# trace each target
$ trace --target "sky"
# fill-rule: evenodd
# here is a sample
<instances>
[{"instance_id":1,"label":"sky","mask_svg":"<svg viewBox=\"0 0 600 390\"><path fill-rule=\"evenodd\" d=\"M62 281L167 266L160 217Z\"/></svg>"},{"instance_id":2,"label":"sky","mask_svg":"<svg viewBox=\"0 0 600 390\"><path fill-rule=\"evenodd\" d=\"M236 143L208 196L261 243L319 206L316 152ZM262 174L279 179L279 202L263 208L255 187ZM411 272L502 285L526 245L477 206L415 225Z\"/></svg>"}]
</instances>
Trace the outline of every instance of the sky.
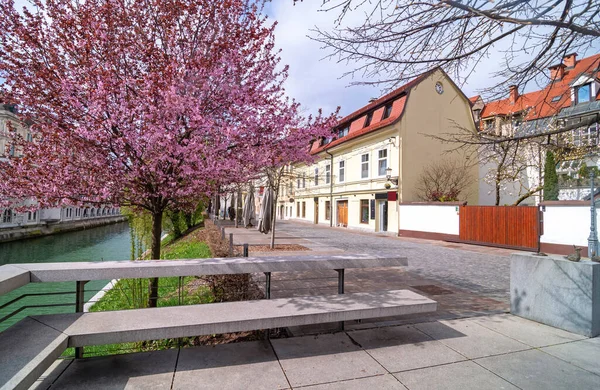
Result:
<instances>
[{"instance_id":1,"label":"sky","mask_svg":"<svg viewBox=\"0 0 600 390\"><path fill-rule=\"evenodd\" d=\"M345 116L369 103L369 99L383 96L382 86L349 85L354 82L367 81L358 79L342 78L344 73L354 68L355 64L339 63L332 59L324 59L329 52L321 44L310 39L307 35L314 35L310 30L317 26L323 29L333 29L338 13L334 11L326 12L320 11L322 0L305 0L294 5L292 0L274 0L266 6L267 15L278 22L275 32L276 44L281 50L282 63L289 65L290 69L286 87L287 93L301 103L309 113L314 113L320 107L326 113L333 112L337 106L341 107L340 115ZM490 82L489 75L498 67L499 59L489 58L480 69L486 69L470 76L467 84L459 85L467 96L476 95L476 91ZM360 12L352 12L346 15L344 21L349 24L356 24L364 17Z\"/></svg>"}]
</instances>

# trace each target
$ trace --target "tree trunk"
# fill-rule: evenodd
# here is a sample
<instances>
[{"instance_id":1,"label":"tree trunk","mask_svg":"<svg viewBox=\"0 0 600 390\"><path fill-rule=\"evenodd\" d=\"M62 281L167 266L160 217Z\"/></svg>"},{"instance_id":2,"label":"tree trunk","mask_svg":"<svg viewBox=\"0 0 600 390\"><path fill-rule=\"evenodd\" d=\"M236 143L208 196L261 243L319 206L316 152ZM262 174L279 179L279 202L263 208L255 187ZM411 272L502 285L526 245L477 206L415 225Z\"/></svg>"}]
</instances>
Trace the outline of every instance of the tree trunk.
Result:
<instances>
[{"instance_id":1,"label":"tree trunk","mask_svg":"<svg viewBox=\"0 0 600 390\"><path fill-rule=\"evenodd\" d=\"M163 214L161 210L161 212L154 212L152 215L152 236L151 259L156 260L160 259L161 247L162 221ZM148 292L149 290L148 303L148 307L157 307L158 293L158 278L150 278L149 281Z\"/></svg>"},{"instance_id":2,"label":"tree trunk","mask_svg":"<svg viewBox=\"0 0 600 390\"><path fill-rule=\"evenodd\" d=\"M276 217L277 207L278 195L278 191L274 191L274 196L272 210L272 218L271 235L271 239L270 248L274 250L275 242L275 231Z\"/></svg>"},{"instance_id":3,"label":"tree trunk","mask_svg":"<svg viewBox=\"0 0 600 390\"><path fill-rule=\"evenodd\" d=\"M543 188L543 186L539 186L529 191L522 195L514 202L513 206L517 206L522 202L536 193L542 190Z\"/></svg>"},{"instance_id":4,"label":"tree trunk","mask_svg":"<svg viewBox=\"0 0 600 390\"><path fill-rule=\"evenodd\" d=\"M496 179L495 186L495 205L498 206L499 206L500 201L501 189L501 183L497 180Z\"/></svg>"}]
</instances>

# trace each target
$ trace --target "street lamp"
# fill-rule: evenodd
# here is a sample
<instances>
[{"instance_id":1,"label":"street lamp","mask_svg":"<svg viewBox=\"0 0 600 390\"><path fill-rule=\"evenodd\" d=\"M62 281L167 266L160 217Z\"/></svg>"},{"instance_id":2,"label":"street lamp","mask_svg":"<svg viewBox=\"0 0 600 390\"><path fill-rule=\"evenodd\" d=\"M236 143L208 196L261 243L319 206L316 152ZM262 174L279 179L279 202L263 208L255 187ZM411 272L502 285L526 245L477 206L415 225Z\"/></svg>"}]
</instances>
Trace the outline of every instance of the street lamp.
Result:
<instances>
[{"instance_id":1,"label":"street lamp","mask_svg":"<svg viewBox=\"0 0 600 390\"><path fill-rule=\"evenodd\" d=\"M392 178L391 173L392 175L392 168L388 167L386 170L386 180L394 184L394 185L398 185L398 178Z\"/></svg>"},{"instance_id":2,"label":"street lamp","mask_svg":"<svg viewBox=\"0 0 600 390\"><path fill-rule=\"evenodd\" d=\"M591 192L590 196L591 202L591 217L590 234L588 240L588 256L591 258L598 254L598 247L597 224L596 216L595 195L595 187L594 183L595 175L595 169L592 168L598 167L598 157L593 155L587 155L584 162L588 168L589 175L590 179L590 184Z\"/></svg>"}]
</instances>

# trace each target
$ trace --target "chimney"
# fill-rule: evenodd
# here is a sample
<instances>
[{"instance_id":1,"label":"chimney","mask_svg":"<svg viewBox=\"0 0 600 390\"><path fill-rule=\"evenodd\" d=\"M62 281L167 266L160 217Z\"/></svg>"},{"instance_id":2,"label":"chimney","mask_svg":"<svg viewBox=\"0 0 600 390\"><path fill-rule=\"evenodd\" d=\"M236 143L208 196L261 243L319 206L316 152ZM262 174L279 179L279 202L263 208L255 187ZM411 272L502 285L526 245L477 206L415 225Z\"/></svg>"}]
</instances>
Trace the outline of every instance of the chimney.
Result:
<instances>
[{"instance_id":1,"label":"chimney","mask_svg":"<svg viewBox=\"0 0 600 390\"><path fill-rule=\"evenodd\" d=\"M575 53L570 53L572 54L568 54L563 57L563 64L568 68L573 68L576 64L576 60L577 54Z\"/></svg>"},{"instance_id":2,"label":"chimney","mask_svg":"<svg viewBox=\"0 0 600 390\"><path fill-rule=\"evenodd\" d=\"M555 65L548 68L550 71L550 77L552 81L559 81L563 79L564 75L565 65L563 64L557 64L559 65Z\"/></svg>"},{"instance_id":3,"label":"chimney","mask_svg":"<svg viewBox=\"0 0 600 390\"><path fill-rule=\"evenodd\" d=\"M511 85L510 87L509 85L509 94L510 102L511 104L515 104L519 96L518 89L519 88L515 85Z\"/></svg>"}]
</instances>

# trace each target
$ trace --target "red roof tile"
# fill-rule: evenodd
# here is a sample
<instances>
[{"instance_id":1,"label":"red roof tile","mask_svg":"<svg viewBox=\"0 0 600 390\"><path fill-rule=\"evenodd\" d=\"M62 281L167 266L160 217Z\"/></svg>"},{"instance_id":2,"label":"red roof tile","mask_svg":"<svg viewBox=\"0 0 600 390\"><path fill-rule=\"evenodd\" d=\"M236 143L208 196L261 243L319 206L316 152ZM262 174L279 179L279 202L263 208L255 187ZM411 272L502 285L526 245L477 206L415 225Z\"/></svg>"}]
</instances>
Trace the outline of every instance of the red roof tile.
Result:
<instances>
[{"instance_id":1,"label":"red roof tile","mask_svg":"<svg viewBox=\"0 0 600 390\"><path fill-rule=\"evenodd\" d=\"M523 111L528 110L525 120L531 120L554 116L562 109L571 105L571 83L575 82L581 75L587 74L597 79L598 69L600 62L600 54L578 60L576 64L573 68L566 68L562 79L549 84L547 87L541 90L519 95L515 102L511 104L510 97L505 99L493 101L486 104L481 114L481 118L485 118L500 115L509 115ZM600 91L594 99L600 100ZM559 97L556 102L551 100Z\"/></svg>"},{"instance_id":2,"label":"red roof tile","mask_svg":"<svg viewBox=\"0 0 600 390\"><path fill-rule=\"evenodd\" d=\"M381 97L367 105L341 119L338 123L338 128L344 125L350 124L351 126L349 134L340 139L336 139L326 145L320 146L316 141L311 148L311 153L315 154L331 148L347 141L383 128L393 123L400 118L404 110L407 94L411 88L418 84L437 68L419 76L397 89ZM389 118L381 120L385 105L393 101L392 112ZM363 127L365 116L373 110L373 116L371 123L368 127ZM360 127L355 123L360 121Z\"/></svg>"}]
</instances>

